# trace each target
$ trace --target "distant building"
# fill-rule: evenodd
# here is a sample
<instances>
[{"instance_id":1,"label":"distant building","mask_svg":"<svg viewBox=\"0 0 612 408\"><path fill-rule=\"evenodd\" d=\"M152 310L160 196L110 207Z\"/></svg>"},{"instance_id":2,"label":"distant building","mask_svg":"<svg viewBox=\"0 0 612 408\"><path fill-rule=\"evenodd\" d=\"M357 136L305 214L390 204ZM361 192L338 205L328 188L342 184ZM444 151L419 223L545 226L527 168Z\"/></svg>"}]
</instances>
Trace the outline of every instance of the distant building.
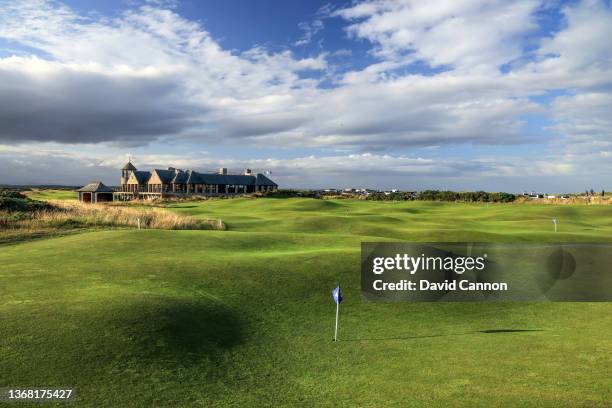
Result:
<instances>
[{"instance_id":1,"label":"distant building","mask_svg":"<svg viewBox=\"0 0 612 408\"><path fill-rule=\"evenodd\" d=\"M545 198L546 195L542 193L537 193L533 191L531 192L527 192L523 193L523 196L529 199L538 199Z\"/></svg>"},{"instance_id":2,"label":"distant building","mask_svg":"<svg viewBox=\"0 0 612 408\"><path fill-rule=\"evenodd\" d=\"M114 198L114 190L105 185L99 181L94 181L77 190L78 197L79 201L87 203L112 202Z\"/></svg>"},{"instance_id":3,"label":"distant building","mask_svg":"<svg viewBox=\"0 0 612 408\"><path fill-rule=\"evenodd\" d=\"M239 175L228 174L226 168L222 168L216 173L202 173L191 170L182 170L170 167L166 169L154 169L150 171L140 171L130 161L121 169L120 186L116 192L99 182L93 182L78 190L80 201L91 202L123 200L199 196L213 196L243 194L278 190L278 185L263 174L255 174L249 169L245 169L244 173ZM105 191L88 191L93 188L103 188ZM84 193L94 193L93 197ZM99 193L107 193L100 197ZM109 191L111 193L110 200L108 195Z\"/></svg>"}]
</instances>

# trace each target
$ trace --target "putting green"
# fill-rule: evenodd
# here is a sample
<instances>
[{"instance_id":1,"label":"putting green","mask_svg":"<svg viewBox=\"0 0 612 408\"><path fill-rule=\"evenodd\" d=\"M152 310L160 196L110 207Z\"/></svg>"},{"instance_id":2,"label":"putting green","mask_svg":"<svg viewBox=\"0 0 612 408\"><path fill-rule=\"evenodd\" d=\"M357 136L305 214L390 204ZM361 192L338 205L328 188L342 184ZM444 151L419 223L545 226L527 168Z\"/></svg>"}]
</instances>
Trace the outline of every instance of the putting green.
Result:
<instances>
[{"instance_id":1,"label":"putting green","mask_svg":"<svg viewBox=\"0 0 612 408\"><path fill-rule=\"evenodd\" d=\"M606 406L612 398L612 305L608 303L364 303L359 292L359 248L362 240L537 242L594 242L612 240L612 207L594 206L475 205L409 202L324 201L305 199L233 199L173 205L172 210L198 216L224 219L229 231L194 231L118 230L87 233L0 246L0 383L4 386L75 386L80 406L368 406ZM331 343L335 310L329 291L341 282L345 299L341 308L340 343ZM553 233L552 217L559 218L559 232Z\"/></svg>"}]
</instances>

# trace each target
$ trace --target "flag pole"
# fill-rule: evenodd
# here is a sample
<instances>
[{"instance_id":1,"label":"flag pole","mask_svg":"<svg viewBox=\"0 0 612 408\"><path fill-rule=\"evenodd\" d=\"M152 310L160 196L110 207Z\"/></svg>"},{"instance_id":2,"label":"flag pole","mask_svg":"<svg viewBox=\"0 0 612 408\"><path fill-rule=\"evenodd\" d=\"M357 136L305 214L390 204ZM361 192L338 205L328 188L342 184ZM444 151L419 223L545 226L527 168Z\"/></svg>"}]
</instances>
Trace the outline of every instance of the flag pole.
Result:
<instances>
[{"instance_id":1,"label":"flag pole","mask_svg":"<svg viewBox=\"0 0 612 408\"><path fill-rule=\"evenodd\" d=\"M342 300L342 295L340 285L339 285L334 289L332 291L332 297L336 304L336 312L335 329L334 334L333 341L336 342L338 337L339 313L339 306L343 299Z\"/></svg>"},{"instance_id":2,"label":"flag pole","mask_svg":"<svg viewBox=\"0 0 612 408\"><path fill-rule=\"evenodd\" d=\"M336 303L337 307L336 310L336 314L335 327L334 342L338 341L337 340L338 329L339 315L339 303L340 302Z\"/></svg>"}]
</instances>

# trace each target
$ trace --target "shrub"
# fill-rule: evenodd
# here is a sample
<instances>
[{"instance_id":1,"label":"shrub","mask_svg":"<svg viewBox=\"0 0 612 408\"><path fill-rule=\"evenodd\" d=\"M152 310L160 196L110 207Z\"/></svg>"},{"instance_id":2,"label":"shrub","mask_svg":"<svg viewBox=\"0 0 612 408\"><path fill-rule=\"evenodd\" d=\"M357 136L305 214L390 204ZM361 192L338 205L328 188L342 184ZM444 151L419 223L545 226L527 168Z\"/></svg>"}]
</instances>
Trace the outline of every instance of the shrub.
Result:
<instances>
[{"instance_id":1,"label":"shrub","mask_svg":"<svg viewBox=\"0 0 612 408\"><path fill-rule=\"evenodd\" d=\"M300 190L284 189L282 190L270 191L258 193L261 197L282 198L302 197L315 198L319 198L319 196L316 192L308 190Z\"/></svg>"},{"instance_id":2,"label":"shrub","mask_svg":"<svg viewBox=\"0 0 612 408\"><path fill-rule=\"evenodd\" d=\"M387 194L379 192L375 192L377 193L372 193L367 196L367 200L378 201L409 201L415 199L411 192L392 192Z\"/></svg>"},{"instance_id":3,"label":"shrub","mask_svg":"<svg viewBox=\"0 0 612 408\"><path fill-rule=\"evenodd\" d=\"M51 208L51 205L45 202L30 199L18 191L2 189L4 190L0 190L0 210L12 212L32 212Z\"/></svg>"},{"instance_id":4,"label":"shrub","mask_svg":"<svg viewBox=\"0 0 612 408\"><path fill-rule=\"evenodd\" d=\"M469 192L459 192L432 190L425 190L418 193L416 197L417 200L434 201L450 201L473 202L501 202L506 203L515 201L516 197L514 194L502 192L494 192L492 193L483 191Z\"/></svg>"},{"instance_id":5,"label":"shrub","mask_svg":"<svg viewBox=\"0 0 612 408\"><path fill-rule=\"evenodd\" d=\"M19 191L15 190L4 189L0 189L0 198L7 197L7 198L11 198L26 199L27 197Z\"/></svg>"}]
</instances>

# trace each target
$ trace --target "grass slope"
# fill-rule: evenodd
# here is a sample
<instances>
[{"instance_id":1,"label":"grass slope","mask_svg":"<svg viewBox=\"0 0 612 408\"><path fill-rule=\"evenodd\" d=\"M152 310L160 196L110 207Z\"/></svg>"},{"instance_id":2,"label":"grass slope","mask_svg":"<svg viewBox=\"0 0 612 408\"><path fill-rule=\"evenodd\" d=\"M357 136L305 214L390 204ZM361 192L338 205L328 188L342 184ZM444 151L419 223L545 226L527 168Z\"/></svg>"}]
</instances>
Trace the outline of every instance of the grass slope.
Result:
<instances>
[{"instance_id":1,"label":"grass slope","mask_svg":"<svg viewBox=\"0 0 612 408\"><path fill-rule=\"evenodd\" d=\"M612 241L612 211L604 207L481 205L261 199L239 199L176 204L173 210L207 218L220 218L227 222L229 231L101 231L0 247L0 288L0 384L15 386L76 386L80 406L379 406L606 406L612 398L612 305L605 303L465 303L461 304L411 303L383 304L362 303L359 292L359 242L376 239L514 241ZM334 308L329 291L339 281L345 290L339 343L331 343ZM554 215L560 219L560 233L553 234L550 220Z\"/></svg>"},{"instance_id":2,"label":"grass slope","mask_svg":"<svg viewBox=\"0 0 612 408\"><path fill-rule=\"evenodd\" d=\"M271 199L235 199L231 200L218 200L196 203L179 203L171 206L174 210L197 216L223 219L229 229L253 232L283 232L329 234L345 234L413 241L440 241L539 242L562 241L573 242L612 241L612 209L602 206L538 205L504 204L470 204L414 201L410 202L382 202L355 200ZM558 233L554 234L553 217L558 219Z\"/></svg>"},{"instance_id":3,"label":"grass slope","mask_svg":"<svg viewBox=\"0 0 612 408\"><path fill-rule=\"evenodd\" d=\"M26 192L25 193L28 197L32 199L45 201L50 200L77 200L77 193L72 190L43 189L34 189Z\"/></svg>"}]
</instances>

